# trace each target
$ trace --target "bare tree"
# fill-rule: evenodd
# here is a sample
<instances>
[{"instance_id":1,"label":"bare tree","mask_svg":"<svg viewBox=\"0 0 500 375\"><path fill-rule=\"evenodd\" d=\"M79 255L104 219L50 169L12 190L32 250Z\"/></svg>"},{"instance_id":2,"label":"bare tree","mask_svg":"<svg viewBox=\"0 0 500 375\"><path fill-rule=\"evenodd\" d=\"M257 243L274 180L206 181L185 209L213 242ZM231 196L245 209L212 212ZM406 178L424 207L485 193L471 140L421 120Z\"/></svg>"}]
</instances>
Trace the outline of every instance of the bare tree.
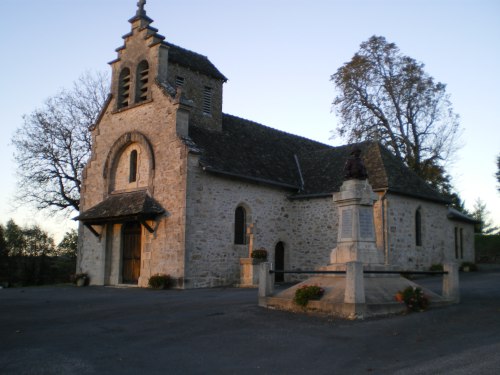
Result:
<instances>
[{"instance_id":1,"label":"bare tree","mask_svg":"<svg viewBox=\"0 0 500 375\"><path fill-rule=\"evenodd\" d=\"M87 72L80 77L73 85L72 90L63 90L54 96L47 99L43 107L34 111L30 114L24 116L24 125L17 130L12 138L12 142L15 147L14 157L17 164L17 169L19 189L16 197L18 202L32 204L41 209L47 209L52 212L70 209L79 210L81 179L81 174L90 153L91 145L91 136L88 129L96 120L109 92L107 74L99 73L94 74Z\"/></svg>"},{"instance_id":2,"label":"bare tree","mask_svg":"<svg viewBox=\"0 0 500 375\"><path fill-rule=\"evenodd\" d=\"M350 142L366 140L378 140L387 147L421 177L435 185L449 185L449 179L444 170L443 163L449 160L458 147L457 142L459 134L459 117L454 113L444 84L437 82L424 71L424 65L409 57L402 55L395 44L387 42L385 38L380 36L373 36L367 41L362 43L359 50L350 61L341 66L331 77L339 93L334 100L333 104L341 120L336 132Z\"/></svg>"}]
</instances>

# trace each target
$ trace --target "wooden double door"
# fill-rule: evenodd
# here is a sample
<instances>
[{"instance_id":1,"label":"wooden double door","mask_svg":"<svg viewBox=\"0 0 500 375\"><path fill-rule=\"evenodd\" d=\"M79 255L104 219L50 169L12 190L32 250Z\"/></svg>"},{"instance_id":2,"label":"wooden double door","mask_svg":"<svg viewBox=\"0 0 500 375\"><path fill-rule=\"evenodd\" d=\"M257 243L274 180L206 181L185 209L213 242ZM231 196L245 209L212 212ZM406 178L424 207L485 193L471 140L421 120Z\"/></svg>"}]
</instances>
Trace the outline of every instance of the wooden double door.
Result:
<instances>
[{"instance_id":1,"label":"wooden double door","mask_svg":"<svg viewBox=\"0 0 500 375\"><path fill-rule=\"evenodd\" d=\"M140 223L136 222L132 222L124 224L122 234L122 242L123 246L122 257L122 283L137 284L140 275L141 261L141 237L142 232Z\"/></svg>"}]
</instances>

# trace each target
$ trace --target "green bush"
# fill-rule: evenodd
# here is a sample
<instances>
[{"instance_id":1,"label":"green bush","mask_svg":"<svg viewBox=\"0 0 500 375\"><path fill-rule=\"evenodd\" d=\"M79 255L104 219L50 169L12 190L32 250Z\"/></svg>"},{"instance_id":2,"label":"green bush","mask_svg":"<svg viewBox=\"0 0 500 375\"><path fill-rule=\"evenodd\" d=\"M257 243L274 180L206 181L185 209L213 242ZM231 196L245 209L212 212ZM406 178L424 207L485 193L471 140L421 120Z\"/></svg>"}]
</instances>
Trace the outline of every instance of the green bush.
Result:
<instances>
[{"instance_id":1,"label":"green bush","mask_svg":"<svg viewBox=\"0 0 500 375\"><path fill-rule=\"evenodd\" d=\"M148 286L151 288L156 289L165 289L169 287L171 279L169 275L163 274L157 274L150 277L148 282Z\"/></svg>"},{"instance_id":2,"label":"green bush","mask_svg":"<svg viewBox=\"0 0 500 375\"><path fill-rule=\"evenodd\" d=\"M294 298L294 302L299 305L304 307L308 304L309 300L316 300L322 297L324 293L324 289L316 285L303 285L296 290Z\"/></svg>"}]
</instances>

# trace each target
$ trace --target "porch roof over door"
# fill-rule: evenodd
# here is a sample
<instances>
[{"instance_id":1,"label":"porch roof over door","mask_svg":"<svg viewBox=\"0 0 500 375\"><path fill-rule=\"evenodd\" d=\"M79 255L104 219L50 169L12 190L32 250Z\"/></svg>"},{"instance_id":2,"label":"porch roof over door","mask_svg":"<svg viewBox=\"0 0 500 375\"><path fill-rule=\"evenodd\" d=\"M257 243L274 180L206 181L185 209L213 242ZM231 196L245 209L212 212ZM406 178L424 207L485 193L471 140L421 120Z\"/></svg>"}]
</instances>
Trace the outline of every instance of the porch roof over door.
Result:
<instances>
[{"instance_id":1,"label":"porch roof over door","mask_svg":"<svg viewBox=\"0 0 500 375\"><path fill-rule=\"evenodd\" d=\"M159 215L165 213L165 209L153 198L149 195L146 190L123 193L113 194L98 204L83 212L73 220L78 220L88 225L101 225L107 222L122 222L134 220L140 221L153 219Z\"/></svg>"}]
</instances>

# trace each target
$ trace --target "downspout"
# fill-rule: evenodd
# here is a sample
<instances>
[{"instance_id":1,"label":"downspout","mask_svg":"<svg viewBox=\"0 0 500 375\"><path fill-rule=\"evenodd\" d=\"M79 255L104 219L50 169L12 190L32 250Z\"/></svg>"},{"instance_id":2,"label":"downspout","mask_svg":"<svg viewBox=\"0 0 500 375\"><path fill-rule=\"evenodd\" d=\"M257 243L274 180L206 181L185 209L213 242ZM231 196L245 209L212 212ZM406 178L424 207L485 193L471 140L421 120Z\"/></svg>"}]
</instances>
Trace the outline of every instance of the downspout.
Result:
<instances>
[{"instance_id":1,"label":"downspout","mask_svg":"<svg viewBox=\"0 0 500 375\"><path fill-rule=\"evenodd\" d=\"M299 160L297 154L294 154L294 157L298 171L298 172L300 179L300 191L302 192L304 189L304 181L300 165Z\"/></svg>"},{"instance_id":2,"label":"downspout","mask_svg":"<svg viewBox=\"0 0 500 375\"><path fill-rule=\"evenodd\" d=\"M387 190L385 190L383 194L381 199L382 221L383 239L383 243L385 263L387 266L389 263L389 246L388 229L388 225L387 208L388 204L386 196L387 194Z\"/></svg>"}]
</instances>

